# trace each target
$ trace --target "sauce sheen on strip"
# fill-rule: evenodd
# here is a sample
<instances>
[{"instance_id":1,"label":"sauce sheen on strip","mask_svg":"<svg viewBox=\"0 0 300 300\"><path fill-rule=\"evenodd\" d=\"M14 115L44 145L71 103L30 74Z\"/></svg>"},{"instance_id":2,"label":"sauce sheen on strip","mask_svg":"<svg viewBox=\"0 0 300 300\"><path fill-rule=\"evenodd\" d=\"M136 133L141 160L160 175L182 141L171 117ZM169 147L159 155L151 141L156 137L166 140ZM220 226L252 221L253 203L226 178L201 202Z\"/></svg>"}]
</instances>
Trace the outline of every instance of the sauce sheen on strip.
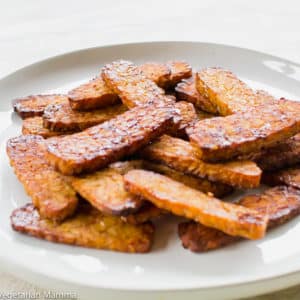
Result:
<instances>
[{"instance_id":1,"label":"sauce sheen on strip","mask_svg":"<svg viewBox=\"0 0 300 300\"><path fill-rule=\"evenodd\" d=\"M189 127L187 133L191 142L197 147L201 153L201 158L205 161L214 162L232 159L241 155L259 151L264 148L271 147L291 137L300 131L300 103L284 99L280 99L273 105L261 107L259 109L243 113L240 113L225 117L218 117L202 120Z\"/></svg>"},{"instance_id":2,"label":"sauce sheen on strip","mask_svg":"<svg viewBox=\"0 0 300 300\"><path fill-rule=\"evenodd\" d=\"M177 111L172 107L163 107L151 106L149 107L136 107L120 115L113 119L75 134L63 137L56 137L47 141L48 155L48 159L53 166L65 175L71 175L95 171L107 166L111 163L119 160L125 156L131 155L141 148L147 145L148 143L166 132L172 131L180 124L175 124L174 121L179 119Z\"/></svg>"}]
</instances>

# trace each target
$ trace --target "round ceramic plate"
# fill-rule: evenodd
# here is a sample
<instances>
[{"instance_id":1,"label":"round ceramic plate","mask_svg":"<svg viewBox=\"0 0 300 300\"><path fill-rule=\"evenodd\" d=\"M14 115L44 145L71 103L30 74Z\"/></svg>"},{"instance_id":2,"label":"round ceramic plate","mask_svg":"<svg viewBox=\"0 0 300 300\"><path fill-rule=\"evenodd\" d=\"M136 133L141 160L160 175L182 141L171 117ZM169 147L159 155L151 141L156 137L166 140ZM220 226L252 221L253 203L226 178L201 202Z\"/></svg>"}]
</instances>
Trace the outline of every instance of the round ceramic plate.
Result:
<instances>
[{"instance_id":1,"label":"round ceramic plate","mask_svg":"<svg viewBox=\"0 0 300 300\"><path fill-rule=\"evenodd\" d=\"M11 100L19 96L38 93L64 92L98 74L102 65L120 58L131 60L136 63L182 59L187 60L195 70L208 66L220 66L231 70L255 88L265 89L276 96L282 96L292 99L300 99L300 65L274 56L248 50L222 45L187 42L159 42L109 46L77 51L43 61L19 70L0 81L0 140L1 144L0 165L0 250L1 265L16 275L43 286L53 286L78 292L82 296L89 294L89 298L110 296L119 299L139 297L141 292L144 299L154 299L153 295L161 295L162 299L205 296L205 299L238 298L278 289L300 282L300 217L270 232L262 241L245 241L210 253L196 254L183 249L177 236L176 219L171 219L158 224L153 251L148 254L126 254L61 245L47 242L13 232L10 226L9 218L13 209L30 201L9 166L5 151L6 139L20 134L21 121L11 110Z\"/></svg>"}]
</instances>

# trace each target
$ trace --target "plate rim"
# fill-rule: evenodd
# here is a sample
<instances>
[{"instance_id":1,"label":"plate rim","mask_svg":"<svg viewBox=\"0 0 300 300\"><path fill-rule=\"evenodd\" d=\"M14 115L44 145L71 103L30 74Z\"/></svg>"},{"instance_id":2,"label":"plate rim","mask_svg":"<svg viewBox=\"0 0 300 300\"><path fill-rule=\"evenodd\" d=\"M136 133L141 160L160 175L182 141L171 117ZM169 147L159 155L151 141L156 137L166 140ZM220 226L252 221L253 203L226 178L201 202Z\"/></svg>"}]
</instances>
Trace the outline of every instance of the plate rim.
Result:
<instances>
[{"instance_id":1,"label":"plate rim","mask_svg":"<svg viewBox=\"0 0 300 300\"><path fill-rule=\"evenodd\" d=\"M41 59L17 69L10 73L0 77L0 81L4 81L16 75L17 73L26 71L28 69L37 67L40 63L48 63L57 59L62 59L66 56L83 53L89 51L94 51L98 49L127 46L133 47L135 46L156 44L157 45L178 44L176 43L185 44L191 44L200 45L208 47L216 47L231 48L242 51L250 52L257 55L265 55L271 58L278 59L296 65L300 67L300 63L288 59L284 57L278 56L254 49L221 43L216 43L188 40L171 40L157 41L152 41L133 42L123 43L113 43L68 51ZM100 283L98 286L92 285L81 284L73 280L72 281L67 278L57 278L57 280L72 284L80 285L93 288L102 289L111 289L121 291L147 291L151 292L186 291L205 290L209 289L230 288L259 283L269 283L272 281L290 276L300 275L300 266L297 270L293 270L284 272L280 270L280 274L274 275L270 275L265 278L255 279L234 283L229 283L214 285L210 285L206 287L178 287L172 288L168 287L164 288L163 287L159 288L129 287L117 287L110 285L104 285ZM10 256L0 256L0 262L4 265L10 264L16 269L22 269L29 273L39 274L44 277L51 279L52 277L44 272L37 272L21 264L16 265ZM14 273L12 274L18 275Z\"/></svg>"}]
</instances>

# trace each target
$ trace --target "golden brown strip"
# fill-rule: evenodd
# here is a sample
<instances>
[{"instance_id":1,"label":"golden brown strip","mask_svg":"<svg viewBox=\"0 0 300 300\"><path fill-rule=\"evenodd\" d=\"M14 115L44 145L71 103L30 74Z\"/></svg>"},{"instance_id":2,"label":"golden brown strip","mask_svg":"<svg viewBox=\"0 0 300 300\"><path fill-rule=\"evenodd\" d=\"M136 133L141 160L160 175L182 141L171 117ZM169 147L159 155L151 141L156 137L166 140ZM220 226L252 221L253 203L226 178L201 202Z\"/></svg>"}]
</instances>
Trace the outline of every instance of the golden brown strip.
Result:
<instances>
[{"instance_id":1,"label":"golden brown strip","mask_svg":"<svg viewBox=\"0 0 300 300\"><path fill-rule=\"evenodd\" d=\"M92 172L104 167L113 162L120 160L122 157L130 155L146 145L151 141L164 133L175 129L174 118L178 119L177 111L170 107L161 107L151 106L149 107L137 107L122 114L111 120L85 130L79 133L63 137L57 137L53 138L47 142L48 150L48 158L51 163L57 169L64 174L69 175L79 174L85 172Z\"/></svg>"},{"instance_id":2,"label":"golden brown strip","mask_svg":"<svg viewBox=\"0 0 300 300\"><path fill-rule=\"evenodd\" d=\"M273 147L263 150L259 154L254 155L254 159L258 164L263 171L271 171L280 169L300 163L300 134L298 134L282 143Z\"/></svg>"},{"instance_id":3,"label":"golden brown strip","mask_svg":"<svg viewBox=\"0 0 300 300\"><path fill-rule=\"evenodd\" d=\"M209 99L204 96L200 94L196 88L195 78L196 76L194 73L193 76L187 79L185 79L177 85L175 89L176 93L177 99L182 100L188 101L188 102L192 103L198 108L205 111L216 114L219 113L217 109Z\"/></svg>"},{"instance_id":4,"label":"golden brown strip","mask_svg":"<svg viewBox=\"0 0 300 300\"><path fill-rule=\"evenodd\" d=\"M168 86L170 82L171 71L169 67L165 64L157 63L145 63L138 67L141 72L149 79L156 83L159 87L164 88Z\"/></svg>"},{"instance_id":5,"label":"golden brown strip","mask_svg":"<svg viewBox=\"0 0 300 300\"><path fill-rule=\"evenodd\" d=\"M87 128L100 124L113 118L125 112L127 109L124 105L120 104L115 105L100 109L91 111L76 111L72 109L68 103L63 103L65 104L50 105L45 109L43 117L44 123L44 127L45 127L53 131L63 131L61 132L71 131L75 132L77 131L81 131Z\"/></svg>"},{"instance_id":6,"label":"golden brown strip","mask_svg":"<svg viewBox=\"0 0 300 300\"><path fill-rule=\"evenodd\" d=\"M282 184L293 187L299 189L300 189L300 165L297 165L293 167L275 172L269 172L263 173L263 178L262 176L263 183L265 183L272 186Z\"/></svg>"},{"instance_id":7,"label":"golden brown strip","mask_svg":"<svg viewBox=\"0 0 300 300\"><path fill-rule=\"evenodd\" d=\"M166 97L164 90L158 87L152 80L147 78L144 73L141 72L139 68L130 62L121 60L105 65L102 70L102 77L108 87L118 95L121 99L124 104L129 108L142 105L148 105L169 103L173 103L168 96Z\"/></svg>"},{"instance_id":8,"label":"golden brown strip","mask_svg":"<svg viewBox=\"0 0 300 300\"><path fill-rule=\"evenodd\" d=\"M296 216L300 214L300 192L295 189L282 186L265 191L262 195L255 195L247 196L241 199L238 204L258 211L259 213L269 216L268 226L267 230L273 228L287 222ZM239 241L241 238L228 235L221 231L207 227L192 221L179 224L178 231L183 247L195 252L204 252L217 249L233 243Z\"/></svg>"},{"instance_id":9,"label":"golden brown strip","mask_svg":"<svg viewBox=\"0 0 300 300\"><path fill-rule=\"evenodd\" d=\"M32 199L35 206L39 211L42 217L57 220L62 220L73 214L78 202L76 195L76 193L69 184L65 181L63 176L54 170L48 163L45 157L46 151L44 140L41 136L29 135L26 135L10 139L7 144L7 153L10 159L11 166L13 167L16 175L24 187L27 193Z\"/></svg>"},{"instance_id":10,"label":"golden brown strip","mask_svg":"<svg viewBox=\"0 0 300 300\"><path fill-rule=\"evenodd\" d=\"M192 146L190 143L183 140L164 135L147 147L140 151L140 154L143 158L165 164L178 171L203 178L207 178L212 181L221 182L233 186L243 188L252 188L257 187L260 183L261 171L254 162L248 161L238 161L215 164L205 163L200 158L200 154L197 148Z\"/></svg>"},{"instance_id":11,"label":"golden brown strip","mask_svg":"<svg viewBox=\"0 0 300 300\"><path fill-rule=\"evenodd\" d=\"M195 109L193 105L194 104L189 103L185 101L180 101L175 103L175 108L177 108L181 119L180 124L178 129L174 134L175 136L182 137L187 137L186 132L186 128L190 126L199 120Z\"/></svg>"},{"instance_id":12,"label":"golden brown strip","mask_svg":"<svg viewBox=\"0 0 300 300\"><path fill-rule=\"evenodd\" d=\"M201 158L205 161L213 162L232 159L240 155L259 151L264 148L271 147L291 137L300 131L300 103L283 99L279 99L275 104L244 113L236 114L226 117L218 117L202 120L187 129L187 133L191 142L201 150Z\"/></svg>"},{"instance_id":13,"label":"golden brown strip","mask_svg":"<svg viewBox=\"0 0 300 300\"><path fill-rule=\"evenodd\" d=\"M166 65L168 66L171 71L169 82L167 82L167 87L165 88L171 88L175 86L182 80L188 78L192 76L192 68L187 62L183 61L168 61Z\"/></svg>"},{"instance_id":14,"label":"golden brown strip","mask_svg":"<svg viewBox=\"0 0 300 300\"><path fill-rule=\"evenodd\" d=\"M42 116L46 107L51 104L56 104L68 102L68 100L67 96L58 94L51 94L49 95L32 95L22 98L15 99L13 102L14 111L23 119L30 118L28 117Z\"/></svg>"},{"instance_id":15,"label":"golden brown strip","mask_svg":"<svg viewBox=\"0 0 300 300\"><path fill-rule=\"evenodd\" d=\"M151 222L136 226L123 222L120 218L113 216L106 216L90 206L82 205L78 210L75 216L66 220L61 224L40 218L39 214L32 204L28 204L13 211L11 218L11 223L14 230L26 234L53 242L79 246L100 249L133 253L140 253L149 252L152 244L154 232L154 228Z\"/></svg>"},{"instance_id":16,"label":"golden brown strip","mask_svg":"<svg viewBox=\"0 0 300 300\"><path fill-rule=\"evenodd\" d=\"M162 175L148 171L140 170L131 170L124 176L125 186L128 191L150 201L155 205L160 208L170 211L174 214L190 218L206 226L215 228L234 236L240 236L252 239L258 239L263 237L265 233L267 222L267 217L260 214L254 210L250 209L234 204L220 201L216 198L207 195Z\"/></svg>"},{"instance_id":17,"label":"golden brown strip","mask_svg":"<svg viewBox=\"0 0 300 300\"><path fill-rule=\"evenodd\" d=\"M70 91L68 95L72 109L77 110L88 110L106 107L120 102L120 100L116 93L114 93L112 89L107 86L104 80L100 76L87 83L84 84ZM147 63L137 67L138 72L142 72L147 79L152 81L160 87L165 88L172 86L178 81L188 76L190 66L184 62L176 61L167 64L151 63Z\"/></svg>"},{"instance_id":18,"label":"golden brown strip","mask_svg":"<svg viewBox=\"0 0 300 300\"><path fill-rule=\"evenodd\" d=\"M230 115L236 113L244 112L255 107L267 104L273 104L276 100L268 94L262 91L256 92L249 87L235 76L232 72L219 68L206 68L196 74L196 87L200 95L209 100L213 109L210 110L209 106L201 107L211 113L216 113L215 108L217 108L218 113L223 116Z\"/></svg>"},{"instance_id":19,"label":"golden brown strip","mask_svg":"<svg viewBox=\"0 0 300 300\"><path fill-rule=\"evenodd\" d=\"M97 172L79 177L72 177L71 182L74 189L85 199L92 205L99 210L107 214L120 215L126 215L136 211L141 207L144 201L138 197L127 192L124 187L123 175L128 171L142 166L142 162L136 161L117 163L111 165L107 168Z\"/></svg>"},{"instance_id":20,"label":"golden brown strip","mask_svg":"<svg viewBox=\"0 0 300 300\"><path fill-rule=\"evenodd\" d=\"M61 132L51 131L48 129L43 127L43 118L41 117L35 117L31 118L28 118L23 121L22 128L22 134L25 135L39 135L45 138L48 138L65 134L71 134L71 132L65 133L67 132Z\"/></svg>"},{"instance_id":21,"label":"golden brown strip","mask_svg":"<svg viewBox=\"0 0 300 300\"><path fill-rule=\"evenodd\" d=\"M153 163L148 161L144 161L140 168L153 171L159 173L184 184L190 187L208 194L211 194L217 197L223 197L231 193L233 189L228 185L220 183L215 183L208 180L191 175L187 175L181 172L179 172L165 165Z\"/></svg>"},{"instance_id":22,"label":"golden brown strip","mask_svg":"<svg viewBox=\"0 0 300 300\"><path fill-rule=\"evenodd\" d=\"M105 82L102 80L101 76L100 76L93 79L87 83L85 83L69 91L68 96L70 105L73 110L87 111L88 110L97 109L116 104L120 102L120 100L118 96L106 86Z\"/></svg>"},{"instance_id":23,"label":"golden brown strip","mask_svg":"<svg viewBox=\"0 0 300 300\"><path fill-rule=\"evenodd\" d=\"M148 202L137 212L126 216L121 216L121 219L125 222L135 225L142 224L149 221L158 219L159 218L163 216L168 214L168 212L159 208L155 206L152 203Z\"/></svg>"}]
</instances>

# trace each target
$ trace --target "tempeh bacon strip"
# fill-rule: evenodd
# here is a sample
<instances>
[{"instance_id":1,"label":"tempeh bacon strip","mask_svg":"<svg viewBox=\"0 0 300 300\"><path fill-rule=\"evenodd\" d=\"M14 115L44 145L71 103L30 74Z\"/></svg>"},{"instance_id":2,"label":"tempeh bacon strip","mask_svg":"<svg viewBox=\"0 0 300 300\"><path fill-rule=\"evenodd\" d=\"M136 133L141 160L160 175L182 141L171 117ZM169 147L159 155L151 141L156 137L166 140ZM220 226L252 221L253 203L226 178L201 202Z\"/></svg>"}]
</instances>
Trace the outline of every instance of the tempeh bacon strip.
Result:
<instances>
[{"instance_id":1,"label":"tempeh bacon strip","mask_svg":"<svg viewBox=\"0 0 300 300\"><path fill-rule=\"evenodd\" d=\"M174 119L179 120L178 115L176 110L172 107L161 107L151 106L149 107L137 107L122 114L113 119L96 126L89 128L82 132L67 136L53 138L47 141L48 153L48 158L52 165L61 172L66 175L71 175L94 171L107 166L111 163L119 160L125 156L131 155L154 139L166 132L172 131L179 125L174 123Z\"/></svg>"},{"instance_id":2,"label":"tempeh bacon strip","mask_svg":"<svg viewBox=\"0 0 300 300\"><path fill-rule=\"evenodd\" d=\"M7 144L7 153L10 159L10 163L14 170L16 175L24 187L27 193L32 199L33 202L42 217L60 221L73 214L77 206L78 201L76 193L70 185L66 181L62 175L54 170L52 166L49 165L46 159L46 152L45 141L41 136L33 135L26 135L10 139Z\"/></svg>"},{"instance_id":3,"label":"tempeh bacon strip","mask_svg":"<svg viewBox=\"0 0 300 300\"><path fill-rule=\"evenodd\" d=\"M251 239L258 239L263 237L265 233L268 218L253 210L235 204L224 202L218 199L186 186L162 175L148 171L140 170L131 170L124 176L125 186L129 192L148 200L158 207L172 212L172 213L192 219L206 226L215 228L231 235L245 237Z\"/></svg>"},{"instance_id":4,"label":"tempeh bacon strip","mask_svg":"<svg viewBox=\"0 0 300 300\"><path fill-rule=\"evenodd\" d=\"M14 230L38 238L47 240L53 242L92 248L132 253L142 253L149 252L152 245L154 234L154 227L150 222L139 225L133 225L122 221L119 217L111 216L106 216L94 208L88 205L81 205L74 216L66 220L61 224L44 219L40 217L38 212L31 203L24 206L13 211L11 218L11 224Z\"/></svg>"},{"instance_id":5,"label":"tempeh bacon strip","mask_svg":"<svg viewBox=\"0 0 300 300\"><path fill-rule=\"evenodd\" d=\"M268 230L287 222L293 218L300 214L300 191L295 189L283 186L279 186L274 188L266 190L266 191L259 195L250 195L246 196L237 202L236 203L245 207L256 210L263 215L269 215ZM181 240L184 248L187 248L194 252L204 252L217 249L231 244L240 241L241 237L231 236L219 230L207 227L193 221L183 223L179 224L178 231Z\"/></svg>"}]
</instances>

